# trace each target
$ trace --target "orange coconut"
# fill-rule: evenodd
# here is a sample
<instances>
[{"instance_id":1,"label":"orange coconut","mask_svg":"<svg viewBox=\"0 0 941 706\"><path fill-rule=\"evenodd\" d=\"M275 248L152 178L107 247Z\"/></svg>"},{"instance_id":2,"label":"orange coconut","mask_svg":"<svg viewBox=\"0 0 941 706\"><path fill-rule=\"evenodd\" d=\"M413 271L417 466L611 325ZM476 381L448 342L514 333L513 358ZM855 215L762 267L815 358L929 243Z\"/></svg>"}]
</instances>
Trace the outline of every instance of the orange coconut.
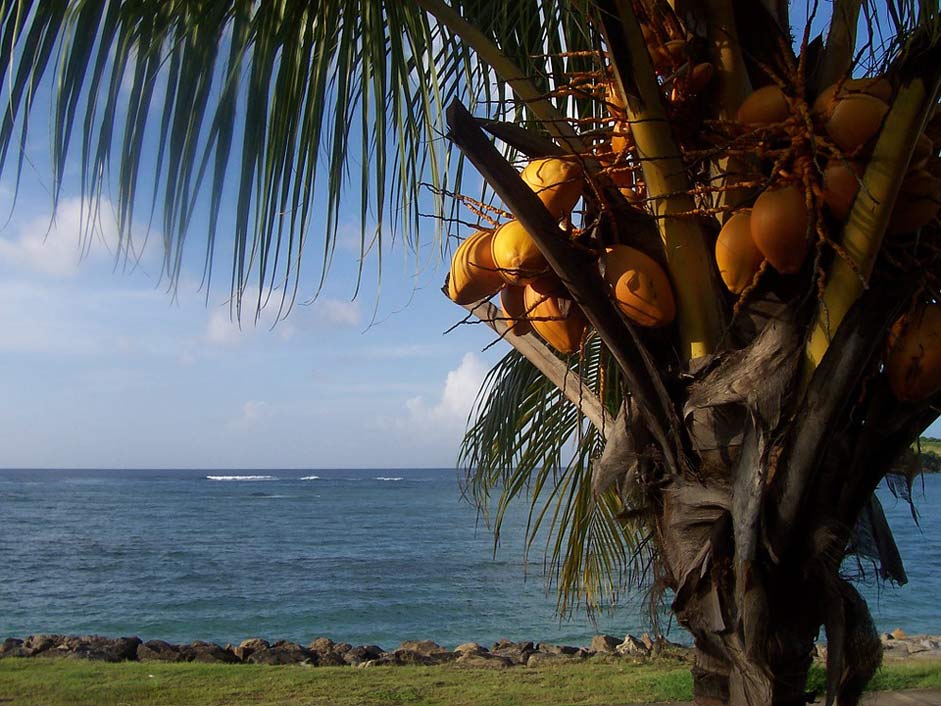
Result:
<instances>
[{"instance_id":1,"label":"orange coconut","mask_svg":"<svg viewBox=\"0 0 941 706\"><path fill-rule=\"evenodd\" d=\"M527 317L526 307L524 301L524 288L510 285L506 285L500 292L501 313L512 333L519 336L529 333L532 329Z\"/></svg>"},{"instance_id":2,"label":"orange coconut","mask_svg":"<svg viewBox=\"0 0 941 706\"><path fill-rule=\"evenodd\" d=\"M888 105L878 98L864 93L855 93L839 99L835 104L825 127L826 131L837 145L846 152L854 151L876 136L889 109Z\"/></svg>"},{"instance_id":3,"label":"orange coconut","mask_svg":"<svg viewBox=\"0 0 941 706\"><path fill-rule=\"evenodd\" d=\"M568 354L578 351L588 325L587 319L573 300L562 297L554 297L541 294L530 286L526 286L523 295L525 309L528 313L531 325L540 336L561 353Z\"/></svg>"},{"instance_id":4,"label":"orange coconut","mask_svg":"<svg viewBox=\"0 0 941 706\"><path fill-rule=\"evenodd\" d=\"M880 77L872 77L870 78L852 79L832 84L823 90L814 101L812 109L814 112L829 116L839 99L852 94L866 94L877 98L887 103L892 99L892 87L887 79ZM836 93L839 87L839 95Z\"/></svg>"},{"instance_id":5,"label":"orange coconut","mask_svg":"<svg viewBox=\"0 0 941 706\"><path fill-rule=\"evenodd\" d=\"M739 294L751 284L764 259L753 240L750 232L751 209L744 209L733 214L723 226L717 238L715 251L716 259L721 278L731 293Z\"/></svg>"},{"instance_id":6,"label":"orange coconut","mask_svg":"<svg viewBox=\"0 0 941 706\"><path fill-rule=\"evenodd\" d=\"M825 203L834 217L841 221L847 220L859 189L861 180L866 166L858 162L849 162L842 160L831 160L826 167L823 174L823 195Z\"/></svg>"},{"instance_id":7,"label":"orange coconut","mask_svg":"<svg viewBox=\"0 0 941 706\"><path fill-rule=\"evenodd\" d=\"M493 236L492 231L478 231L464 240L454 253L448 283L448 296L458 304L466 305L488 298L500 290L504 282L493 261L491 251L491 243Z\"/></svg>"},{"instance_id":8,"label":"orange coconut","mask_svg":"<svg viewBox=\"0 0 941 706\"><path fill-rule=\"evenodd\" d=\"M545 273L548 267L546 260L529 234L518 221L513 220L501 225L494 234L491 245L492 262L506 283L514 285L525 284Z\"/></svg>"},{"instance_id":9,"label":"orange coconut","mask_svg":"<svg viewBox=\"0 0 941 706\"><path fill-rule=\"evenodd\" d=\"M924 170L908 173L902 184L887 229L888 233L905 233L915 231L927 225L937 217L941 206L941 180Z\"/></svg>"},{"instance_id":10,"label":"orange coconut","mask_svg":"<svg viewBox=\"0 0 941 706\"><path fill-rule=\"evenodd\" d=\"M808 251L809 243L807 236L808 225L810 221L803 191L795 186L791 185L780 188L766 190L755 201L751 216L751 234L757 248L775 269L784 274L794 274L799 271Z\"/></svg>"},{"instance_id":11,"label":"orange coconut","mask_svg":"<svg viewBox=\"0 0 941 706\"><path fill-rule=\"evenodd\" d=\"M528 164L521 174L521 178L536 192L540 199L553 216L558 219L570 213L575 204L581 196L583 188L583 172L580 166L572 160L556 158L535 159Z\"/></svg>"},{"instance_id":12,"label":"orange coconut","mask_svg":"<svg viewBox=\"0 0 941 706\"><path fill-rule=\"evenodd\" d=\"M893 394L901 401L921 401L941 390L941 305L932 303L923 306L911 315L902 316L893 326L889 336L885 368Z\"/></svg>"},{"instance_id":13,"label":"orange coconut","mask_svg":"<svg viewBox=\"0 0 941 706\"><path fill-rule=\"evenodd\" d=\"M674 319L676 311L672 287L666 274L657 262L639 250L623 245L616 245L607 249L604 261L604 277L612 289L618 306L624 314L640 325L650 327L657 327L667 325Z\"/></svg>"},{"instance_id":14,"label":"orange coconut","mask_svg":"<svg viewBox=\"0 0 941 706\"><path fill-rule=\"evenodd\" d=\"M789 107L783 91L777 85L769 85L758 89L746 98L739 108L737 115L738 121L747 125L756 126L767 125L784 121L789 116Z\"/></svg>"}]
</instances>

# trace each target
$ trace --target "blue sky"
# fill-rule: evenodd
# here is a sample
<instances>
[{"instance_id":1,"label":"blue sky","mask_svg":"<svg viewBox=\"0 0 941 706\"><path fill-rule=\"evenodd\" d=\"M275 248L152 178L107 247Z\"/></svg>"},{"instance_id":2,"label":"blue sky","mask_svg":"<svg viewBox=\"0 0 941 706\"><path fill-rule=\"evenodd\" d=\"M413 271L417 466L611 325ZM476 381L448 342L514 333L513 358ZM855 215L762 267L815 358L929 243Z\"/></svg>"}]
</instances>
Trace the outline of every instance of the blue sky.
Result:
<instances>
[{"instance_id":1,"label":"blue sky","mask_svg":"<svg viewBox=\"0 0 941 706\"><path fill-rule=\"evenodd\" d=\"M52 222L47 132L35 128L25 149L27 161L15 208L10 173L0 184L0 467L195 467L218 468L452 467L468 412L485 372L508 348L502 343L482 352L494 337L484 326L464 326L443 335L465 313L438 291L447 270L429 236L416 261L398 245L387 252L376 312L375 257L366 264L366 286L353 301L359 226L353 219L341 223L341 237L327 285L317 302L296 307L288 319L272 327L274 312L264 311L258 325L245 316L240 328L229 317L228 254L223 248L208 301L199 286L203 245L195 232L175 299L159 279L158 238L152 237L138 267L128 272L114 267L115 227L106 206L98 232L83 256L78 234L82 204L73 182L77 165L71 163L62 202ZM316 276L305 277L301 299L314 292ZM311 261L320 257L313 244Z\"/></svg>"}]
</instances>

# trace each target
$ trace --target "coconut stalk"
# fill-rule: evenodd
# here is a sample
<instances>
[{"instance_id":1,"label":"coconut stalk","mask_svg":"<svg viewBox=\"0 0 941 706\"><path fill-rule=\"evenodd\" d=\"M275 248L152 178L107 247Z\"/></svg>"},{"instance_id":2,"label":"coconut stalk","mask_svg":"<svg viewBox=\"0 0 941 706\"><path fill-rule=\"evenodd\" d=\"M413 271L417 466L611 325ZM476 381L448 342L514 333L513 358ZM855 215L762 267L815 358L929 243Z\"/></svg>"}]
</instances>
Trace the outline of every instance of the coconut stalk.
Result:
<instances>
[{"instance_id":1,"label":"coconut stalk","mask_svg":"<svg viewBox=\"0 0 941 706\"><path fill-rule=\"evenodd\" d=\"M712 258L705 245L705 236L697 219L673 214L688 213L695 209L686 174L661 98L661 88L657 82L640 26L628 0L602 0L599 4L600 23L612 64L617 91L626 108L633 138L641 159L645 183L657 219L668 269L676 295L678 328L680 335L680 355L683 360L691 360L714 352L723 330L724 316L721 307L722 297L714 279Z\"/></svg>"},{"instance_id":2,"label":"coconut stalk","mask_svg":"<svg viewBox=\"0 0 941 706\"><path fill-rule=\"evenodd\" d=\"M805 387L827 350L834 334L849 309L867 287L902 180L907 170L916 140L921 133L937 93L940 70L935 68L931 77L915 77L900 88L884 123L842 236L841 245L852 265L841 257L836 257L829 271L825 288L806 348L803 381Z\"/></svg>"},{"instance_id":3,"label":"coconut stalk","mask_svg":"<svg viewBox=\"0 0 941 706\"><path fill-rule=\"evenodd\" d=\"M498 309L488 301L463 306L469 312L497 333L501 338L511 345L561 390L564 394L595 427L606 438L615 427L614 418L604 407L596 395L583 382L579 376L532 333L517 335L512 330L512 325L503 320Z\"/></svg>"}]
</instances>

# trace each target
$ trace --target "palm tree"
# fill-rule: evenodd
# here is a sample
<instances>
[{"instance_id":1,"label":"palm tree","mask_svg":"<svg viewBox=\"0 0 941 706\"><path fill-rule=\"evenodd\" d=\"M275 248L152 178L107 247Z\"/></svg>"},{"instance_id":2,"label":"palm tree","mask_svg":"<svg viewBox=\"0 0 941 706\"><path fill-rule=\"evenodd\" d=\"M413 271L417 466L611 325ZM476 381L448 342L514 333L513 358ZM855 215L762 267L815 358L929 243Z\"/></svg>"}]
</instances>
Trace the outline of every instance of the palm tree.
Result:
<instances>
[{"instance_id":1,"label":"palm tree","mask_svg":"<svg viewBox=\"0 0 941 706\"><path fill-rule=\"evenodd\" d=\"M865 602L840 573L845 556L871 555L884 575L904 582L904 571L874 491L882 478L911 479L910 444L938 414L941 388L929 324L938 290L937 207L921 220L905 220L938 200L939 11L933 0L834 0L826 38L811 36L811 20L801 20L791 41L788 3L778 0L580 0L537 2L347 0L340 2L181 0L0 0L0 81L7 104L0 130L0 167L19 176L37 95L50 79L56 93L50 118L56 201L76 149L90 224L113 183L124 256L132 258L131 227L142 210L162 231L166 281L176 282L191 221L207 203L206 278L212 275L220 210L228 197L235 201L231 283L236 309L250 282L263 294L280 291L285 312L298 292L300 260L311 232L320 233L324 273L332 259L343 192L360 203L362 255L392 236L417 249L422 215L430 205L441 235L476 215L481 228L515 217L538 247L553 293L590 323L573 354L560 353L484 299L466 306L513 347L486 380L462 448L470 492L498 527L508 502L525 494L532 504L530 542L540 526L551 525L549 551L564 607L603 604L653 578L657 591L672 591L672 611L695 638L694 682L697 704L801 705L813 644L822 624L828 637L828 703L854 704L882 654ZM780 252L772 245L724 291L712 252L720 228L743 208L789 194L798 196L777 220L797 218L799 237ZM651 329L626 313L606 281L614 266L608 252L627 245L668 273L676 322ZM524 157L568 160L584 182L580 219L551 213L510 162ZM847 145L834 125L837 102L855 100L877 111L873 132ZM841 214L823 177L828 162L856 175ZM758 116L741 107L745 97L766 87L779 104ZM459 195L467 160L486 180L477 199ZM915 364L899 364L913 331L922 332ZM859 74L885 76L880 88L844 82ZM895 321L893 353L884 359L885 337Z\"/></svg>"}]
</instances>

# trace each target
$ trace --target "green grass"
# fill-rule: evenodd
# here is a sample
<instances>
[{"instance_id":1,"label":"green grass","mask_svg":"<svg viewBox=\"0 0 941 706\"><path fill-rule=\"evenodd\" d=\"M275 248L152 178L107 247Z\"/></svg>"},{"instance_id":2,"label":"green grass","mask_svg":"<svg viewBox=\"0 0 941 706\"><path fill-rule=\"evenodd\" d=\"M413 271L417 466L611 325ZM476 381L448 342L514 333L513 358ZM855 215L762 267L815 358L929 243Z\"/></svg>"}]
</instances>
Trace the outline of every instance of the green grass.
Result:
<instances>
[{"instance_id":1,"label":"green grass","mask_svg":"<svg viewBox=\"0 0 941 706\"><path fill-rule=\"evenodd\" d=\"M430 667L320 668L187 664L138 663L108 664L72 659L0 659L0 705L7 706L218 706L234 704L256 706L390 706L401 704L413 706L525 706L604 705L629 702L659 702L691 699L691 680L687 666L668 661L641 664L588 662L562 666L501 670L463 669L451 666ZM941 688L941 662L887 664L871 683L871 689ZM815 667L810 680L811 688L823 689L822 670Z\"/></svg>"}]
</instances>

